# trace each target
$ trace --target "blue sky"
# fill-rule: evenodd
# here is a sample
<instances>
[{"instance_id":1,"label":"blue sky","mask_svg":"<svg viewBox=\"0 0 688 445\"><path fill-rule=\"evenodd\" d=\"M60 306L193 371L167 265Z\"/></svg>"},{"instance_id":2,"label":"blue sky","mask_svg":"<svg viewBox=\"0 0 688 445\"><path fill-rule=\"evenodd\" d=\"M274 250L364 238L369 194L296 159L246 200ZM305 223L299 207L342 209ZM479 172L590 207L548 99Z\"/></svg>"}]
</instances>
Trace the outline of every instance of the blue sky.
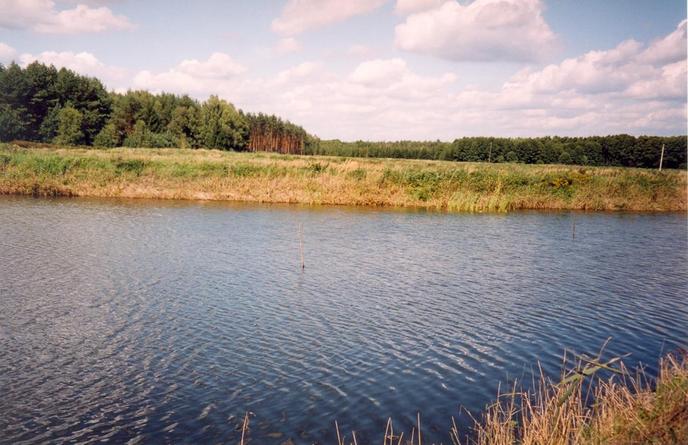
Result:
<instances>
[{"instance_id":1,"label":"blue sky","mask_svg":"<svg viewBox=\"0 0 688 445\"><path fill-rule=\"evenodd\" d=\"M346 0L161 1L107 0L0 0L0 63L15 60L22 65L38 60L99 77L113 90L136 88L190 94L200 99L214 93L247 110L278 113L324 138L357 139L450 139L467 135L532 136L551 134L576 135L620 133L643 134L686 134L686 5L685 1L559 0Z\"/></svg>"}]
</instances>

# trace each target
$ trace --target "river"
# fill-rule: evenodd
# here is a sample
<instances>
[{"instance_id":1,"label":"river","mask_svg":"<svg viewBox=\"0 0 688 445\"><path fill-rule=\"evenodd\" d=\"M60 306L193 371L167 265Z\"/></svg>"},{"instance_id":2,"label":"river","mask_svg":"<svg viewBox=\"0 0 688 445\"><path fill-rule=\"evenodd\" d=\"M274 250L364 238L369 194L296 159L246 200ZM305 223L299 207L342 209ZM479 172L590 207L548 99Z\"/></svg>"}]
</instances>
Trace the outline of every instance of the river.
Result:
<instances>
[{"instance_id":1,"label":"river","mask_svg":"<svg viewBox=\"0 0 688 445\"><path fill-rule=\"evenodd\" d=\"M685 214L569 213L451 214L421 211L134 200L0 198L0 443L89 443L109 439L117 443L237 443L243 413L252 411L250 437L254 443L334 443L334 419L346 431L356 430L360 443L380 443L387 417L393 417L399 429L409 430L420 411L427 442L447 440L452 415L467 425L459 406L476 413L494 398L499 384L529 380L539 361L547 374L557 376L564 351L595 353L609 336L608 356L629 353L628 365L643 363L652 374L661 355L688 343L688 234Z\"/></svg>"}]
</instances>

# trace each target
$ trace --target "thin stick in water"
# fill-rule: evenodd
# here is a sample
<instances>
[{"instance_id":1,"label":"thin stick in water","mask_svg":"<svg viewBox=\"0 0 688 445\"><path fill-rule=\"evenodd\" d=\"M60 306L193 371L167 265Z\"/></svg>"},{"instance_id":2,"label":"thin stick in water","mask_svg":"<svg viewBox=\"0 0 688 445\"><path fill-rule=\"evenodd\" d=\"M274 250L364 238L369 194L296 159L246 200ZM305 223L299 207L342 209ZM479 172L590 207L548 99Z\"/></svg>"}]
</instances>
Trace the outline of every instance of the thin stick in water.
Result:
<instances>
[{"instance_id":1,"label":"thin stick in water","mask_svg":"<svg viewBox=\"0 0 688 445\"><path fill-rule=\"evenodd\" d=\"M576 229L575 222L575 217L572 213L572 239L575 240L575 227Z\"/></svg>"},{"instance_id":2,"label":"thin stick in water","mask_svg":"<svg viewBox=\"0 0 688 445\"><path fill-rule=\"evenodd\" d=\"M303 225L301 222L299 225L299 236L300 248L301 268L303 270L305 270L304 250L303 247Z\"/></svg>"}]
</instances>

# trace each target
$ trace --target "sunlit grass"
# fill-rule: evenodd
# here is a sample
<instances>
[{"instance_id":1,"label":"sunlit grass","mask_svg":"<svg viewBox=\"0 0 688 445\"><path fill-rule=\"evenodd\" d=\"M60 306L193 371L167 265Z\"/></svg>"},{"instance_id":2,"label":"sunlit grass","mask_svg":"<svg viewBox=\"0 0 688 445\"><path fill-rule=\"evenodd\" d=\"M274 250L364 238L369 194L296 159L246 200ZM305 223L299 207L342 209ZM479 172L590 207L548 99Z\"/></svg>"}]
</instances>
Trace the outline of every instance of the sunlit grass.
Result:
<instances>
[{"instance_id":1,"label":"sunlit grass","mask_svg":"<svg viewBox=\"0 0 688 445\"><path fill-rule=\"evenodd\" d=\"M533 389L528 391L517 391L515 387L505 393L499 393L495 402L487 407L483 413L473 419L474 425L470 430L461 431L452 418L449 435L452 445L682 445L688 443L688 359L683 351L677 355L669 355L661 359L658 378L652 381L640 370L632 374L617 358L604 362L598 358L580 358L576 366L563 375L559 382L552 382L541 374ZM396 431L390 418L378 443L384 445L420 445L429 443L424 440L420 414L416 425L409 431ZM337 445L358 445L355 432L345 434L335 422ZM601 372L612 377L598 377Z\"/></svg>"},{"instance_id":2,"label":"sunlit grass","mask_svg":"<svg viewBox=\"0 0 688 445\"><path fill-rule=\"evenodd\" d=\"M377 159L226 152L215 150L159 149L133 149L121 148L104 150L47 146L29 148L0 143L0 194L19 194L181 199L227 200L263 202L410 207L473 212L503 212L521 209L556 209L670 211L686 210L686 171L659 171L643 169L539 165L464 163L425 160Z\"/></svg>"}]
</instances>

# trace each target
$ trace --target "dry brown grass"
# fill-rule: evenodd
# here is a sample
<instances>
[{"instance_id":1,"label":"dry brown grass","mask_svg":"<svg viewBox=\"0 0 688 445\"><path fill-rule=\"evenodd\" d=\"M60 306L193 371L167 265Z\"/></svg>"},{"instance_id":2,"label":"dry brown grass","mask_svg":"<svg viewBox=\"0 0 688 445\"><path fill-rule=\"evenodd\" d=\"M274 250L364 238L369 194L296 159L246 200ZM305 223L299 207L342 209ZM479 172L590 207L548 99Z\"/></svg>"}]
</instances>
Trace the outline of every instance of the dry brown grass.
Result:
<instances>
[{"instance_id":1,"label":"dry brown grass","mask_svg":"<svg viewBox=\"0 0 688 445\"><path fill-rule=\"evenodd\" d=\"M0 193L14 194L243 201L260 202L373 206L415 207L470 212L536 209L623 210L644 211L683 211L687 210L686 171L655 171L642 169L510 164L461 163L441 161L373 159L310 156L290 156L262 153L238 153L209 150L161 149L116 149L104 150L47 146L29 148L0 143Z\"/></svg>"},{"instance_id":2,"label":"dry brown grass","mask_svg":"<svg viewBox=\"0 0 688 445\"><path fill-rule=\"evenodd\" d=\"M632 375L617 358L604 362L597 358L579 357L576 367L563 375L561 381L553 383L541 374L536 386L531 391L519 392L514 389L506 394L499 394L495 403L487 407L480 418L474 420L473 431L462 433L453 421L449 439L455 445L688 445L688 357L685 351L661 359L658 378L651 382L640 369ZM423 445L419 415L418 423L408 435L395 431L390 418L381 441L382 445ZM357 445L354 432L347 440L337 428L338 445ZM596 377L600 372L612 375L605 377Z\"/></svg>"}]
</instances>

